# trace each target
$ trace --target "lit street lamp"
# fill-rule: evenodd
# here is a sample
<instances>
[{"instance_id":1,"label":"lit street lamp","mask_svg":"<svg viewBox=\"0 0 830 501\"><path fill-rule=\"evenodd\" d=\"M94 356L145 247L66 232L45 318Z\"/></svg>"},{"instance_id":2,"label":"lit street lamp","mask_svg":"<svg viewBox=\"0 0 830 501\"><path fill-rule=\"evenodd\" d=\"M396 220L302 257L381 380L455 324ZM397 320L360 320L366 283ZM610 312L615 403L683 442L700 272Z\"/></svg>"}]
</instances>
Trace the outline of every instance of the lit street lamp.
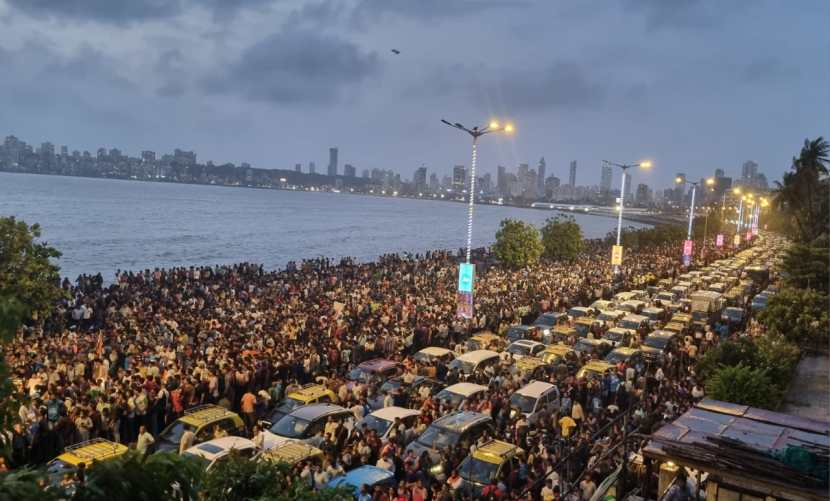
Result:
<instances>
[{"instance_id":1,"label":"lit street lamp","mask_svg":"<svg viewBox=\"0 0 830 501\"><path fill-rule=\"evenodd\" d=\"M736 225L736 232L739 236L741 230L743 213L743 202L745 197L740 197L739 200L738 215ZM740 188L734 188L733 191L734 194L740 196L742 192Z\"/></svg>"},{"instance_id":2,"label":"lit street lamp","mask_svg":"<svg viewBox=\"0 0 830 501\"><path fill-rule=\"evenodd\" d=\"M441 118L441 122L451 127L465 132L472 136L472 159L470 173L469 193L467 217L466 256L465 264L459 268L459 296L464 295L464 305L459 304L459 314L468 318L472 317L473 266L471 264L472 230L474 210L474 204L478 138L489 133L502 132L509 134L514 132L514 127L512 123L501 124L493 119L485 128L476 126L470 129L457 122L453 123ZM461 303L461 296L458 301Z\"/></svg>"},{"instance_id":3,"label":"lit street lamp","mask_svg":"<svg viewBox=\"0 0 830 501\"><path fill-rule=\"evenodd\" d=\"M604 164L611 166L619 167L622 171L621 182L620 201L618 219L618 223L616 245L619 249L621 245L621 228L624 205L625 185L626 171L632 167L639 167L645 169L649 169L652 165L650 161L645 161L633 164L624 164L603 160ZM615 264L614 269L615 274L619 272L619 265Z\"/></svg>"},{"instance_id":4,"label":"lit street lamp","mask_svg":"<svg viewBox=\"0 0 830 501\"><path fill-rule=\"evenodd\" d=\"M688 257L689 262L687 265L691 263L691 247L693 222L695 205L695 200L696 192L699 182L688 181L681 177L677 177L674 181L678 184L688 184L692 185L691 201L689 215L689 221L687 235L687 242L684 247L684 257ZM714 184L714 179L710 178L705 181L706 185L710 185Z\"/></svg>"}]
</instances>

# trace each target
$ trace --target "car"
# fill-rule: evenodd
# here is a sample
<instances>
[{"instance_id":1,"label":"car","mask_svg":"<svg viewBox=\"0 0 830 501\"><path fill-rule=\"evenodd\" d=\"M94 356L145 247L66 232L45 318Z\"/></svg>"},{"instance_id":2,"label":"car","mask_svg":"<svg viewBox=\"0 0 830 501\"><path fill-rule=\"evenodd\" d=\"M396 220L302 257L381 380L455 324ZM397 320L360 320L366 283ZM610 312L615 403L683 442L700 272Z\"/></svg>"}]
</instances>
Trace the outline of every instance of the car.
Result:
<instances>
[{"instance_id":1,"label":"car","mask_svg":"<svg viewBox=\"0 0 830 501\"><path fill-rule=\"evenodd\" d=\"M452 409L459 409L463 403L488 391L487 387L478 384L464 382L454 384L445 388L438 393L435 398L440 401L447 402Z\"/></svg>"},{"instance_id":2,"label":"car","mask_svg":"<svg viewBox=\"0 0 830 501\"><path fill-rule=\"evenodd\" d=\"M506 340L509 342L514 342L520 340L535 340L541 338L541 333L539 328L535 326L531 326L518 324L509 326L506 332Z\"/></svg>"},{"instance_id":3,"label":"car","mask_svg":"<svg viewBox=\"0 0 830 501\"><path fill-rule=\"evenodd\" d=\"M386 395L390 394L398 396L405 392L409 389L402 376L397 376L388 379L382 383L375 393L367 398L367 402L371 409L378 409L383 407Z\"/></svg>"},{"instance_id":4,"label":"car","mask_svg":"<svg viewBox=\"0 0 830 501\"><path fill-rule=\"evenodd\" d=\"M128 452L128 447L124 445L101 438L97 438L66 447L62 453L47 464L46 473L51 484L58 486L66 475L73 475L81 464L88 466L95 462L103 462L115 459L122 456Z\"/></svg>"},{"instance_id":5,"label":"car","mask_svg":"<svg viewBox=\"0 0 830 501\"><path fill-rule=\"evenodd\" d=\"M535 424L541 412L554 412L559 410L561 403L561 399L559 391L555 385L542 381L532 381L514 392L510 398L510 404L514 411L523 413L530 424Z\"/></svg>"},{"instance_id":6,"label":"car","mask_svg":"<svg viewBox=\"0 0 830 501\"><path fill-rule=\"evenodd\" d=\"M461 355L456 358L447 367L460 371L463 375L468 376L478 371L482 371L487 367L497 364L500 359L498 352L487 350L474 350Z\"/></svg>"},{"instance_id":7,"label":"car","mask_svg":"<svg viewBox=\"0 0 830 501\"><path fill-rule=\"evenodd\" d=\"M356 384L371 385L399 374L401 371L401 367L399 363L388 359L377 358L360 363L347 374L346 378L352 385Z\"/></svg>"},{"instance_id":8,"label":"car","mask_svg":"<svg viewBox=\"0 0 830 501\"><path fill-rule=\"evenodd\" d=\"M723 310L721 319L731 325L740 325L744 322L745 318L745 314L743 308L733 307L728 307Z\"/></svg>"},{"instance_id":9,"label":"car","mask_svg":"<svg viewBox=\"0 0 830 501\"><path fill-rule=\"evenodd\" d=\"M214 468L216 464L229 456L233 450L242 457L251 458L258 452L256 445L250 440L245 438L232 436L227 436L203 442L197 445L191 447L184 451L183 455L194 460L201 465L204 471L209 471Z\"/></svg>"},{"instance_id":10,"label":"car","mask_svg":"<svg viewBox=\"0 0 830 501\"><path fill-rule=\"evenodd\" d=\"M323 432L329 419L344 423L354 420L354 414L349 410L338 405L327 403L320 403L299 407L273 424L265 433L263 449L268 449L292 439L304 441L317 447L323 440Z\"/></svg>"},{"instance_id":11,"label":"car","mask_svg":"<svg viewBox=\"0 0 830 501\"><path fill-rule=\"evenodd\" d=\"M614 327L603 333L601 339L606 340L614 347L627 345L632 337L636 334L636 331L629 329L618 327Z\"/></svg>"},{"instance_id":12,"label":"car","mask_svg":"<svg viewBox=\"0 0 830 501\"><path fill-rule=\"evenodd\" d=\"M640 349L627 347L618 347L613 350L605 357L605 361L615 365L622 363L627 366L634 367L638 373L642 371L645 365L644 355Z\"/></svg>"},{"instance_id":13,"label":"car","mask_svg":"<svg viewBox=\"0 0 830 501\"><path fill-rule=\"evenodd\" d=\"M592 331L595 326L599 326L600 322L596 318L592 317L583 316L576 319L574 323L574 328L577 332L579 337L587 337L588 333Z\"/></svg>"},{"instance_id":14,"label":"car","mask_svg":"<svg viewBox=\"0 0 830 501\"><path fill-rule=\"evenodd\" d=\"M596 314L600 311L607 310L614 310L615 306L614 302L606 300L595 300L590 306Z\"/></svg>"},{"instance_id":15,"label":"car","mask_svg":"<svg viewBox=\"0 0 830 501\"><path fill-rule=\"evenodd\" d=\"M577 373L576 377L580 379L585 378L602 378L607 371L615 370L615 365L603 360L591 360L581 367Z\"/></svg>"},{"instance_id":16,"label":"car","mask_svg":"<svg viewBox=\"0 0 830 501\"><path fill-rule=\"evenodd\" d=\"M518 359L527 356L534 356L541 352L546 347L543 343L526 339L513 342L507 347L506 351L511 354L514 359Z\"/></svg>"},{"instance_id":17,"label":"car","mask_svg":"<svg viewBox=\"0 0 830 501\"><path fill-rule=\"evenodd\" d=\"M455 353L451 350L441 347L430 346L422 349L415 353L412 357L415 360L423 364L430 365L434 365L437 363L447 363L455 358Z\"/></svg>"},{"instance_id":18,"label":"car","mask_svg":"<svg viewBox=\"0 0 830 501\"><path fill-rule=\"evenodd\" d=\"M589 317L593 316L596 312L593 308L585 307L573 307L568 310L568 315L571 319L575 320L581 317Z\"/></svg>"},{"instance_id":19,"label":"car","mask_svg":"<svg viewBox=\"0 0 830 501\"><path fill-rule=\"evenodd\" d=\"M647 315L632 314L628 314L621 319L617 324L618 327L635 331L648 328L651 319ZM650 308L645 308L641 311L644 313Z\"/></svg>"},{"instance_id":20,"label":"car","mask_svg":"<svg viewBox=\"0 0 830 501\"><path fill-rule=\"evenodd\" d=\"M597 316L597 320L603 322L604 326L605 325L615 326L617 322L628 314L628 311L618 310L601 310Z\"/></svg>"},{"instance_id":21,"label":"car","mask_svg":"<svg viewBox=\"0 0 830 501\"><path fill-rule=\"evenodd\" d=\"M574 350L569 346L559 343L561 344L557 344L546 346L545 348L539 355L542 360L551 365L552 365L566 361L567 358L576 356Z\"/></svg>"},{"instance_id":22,"label":"car","mask_svg":"<svg viewBox=\"0 0 830 501\"><path fill-rule=\"evenodd\" d=\"M311 445L301 441L295 440L290 440L263 451L256 456L255 460L289 464L292 467L302 462L308 461L321 465L324 455L323 451Z\"/></svg>"},{"instance_id":23,"label":"car","mask_svg":"<svg viewBox=\"0 0 830 501\"><path fill-rule=\"evenodd\" d=\"M754 311L758 311L762 310L766 308L769 300L769 295L763 292L753 297L751 304L751 309Z\"/></svg>"},{"instance_id":24,"label":"car","mask_svg":"<svg viewBox=\"0 0 830 501\"><path fill-rule=\"evenodd\" d=\"M635 314L639 313L648 305L644 302L639 300L629 300L624 302L623 302L618 305L619 310L624 311Z\"/></svg>"},{"instance_id":25,"label":"car","mask_svg":"<svg viewBox=\"0 0 830 501\"><path fill-rule=\"evenodd\" d=\"M543 344L550 345L556 343L560 343L568 341L570 339L575 339L580 336L576 329L568 325L556 325L553 329L550 334L549 338L543 339Z\"/></svg>"},{"instance_id":26,"label":"car","mask_svg":"<svg viewBox=\"0 0 830 501\"><path fill-rule=\"evenodd\" d=\"M367 403L372 410L381 409L384 405L386 395L391 393L396 404L401 404L405 405L413 396L419 393L422 387L427 386L430 390L429 394L432 395L444 388L445 384L438 380L430 377L422 376L416 376L408 385L400 375L389 379L382 384L375 394L367 398Z\"/></svg>"},{"instance_id":27,"label":"car","mask_svg":"<svg viewBox=\"0 0 830 501\"><path fill-rule=\"evenodd\" d=\"M518 374L525 379L542 378L546 377L549 372L554 369L541 358L527 356L515 360L510 368L510 369L513 374Z\"/></svg>"},{"instance_id":28,"label":"car","mask_svg":"<svg viewBox=\"0 0 830 501\"><path fill-rule=\"evenodd\" d=\"M395 477L392 471L374 466L368 465L364 465L331 479L325 486L329 488L347 487L351 488L356 498L360 496L362 487L365 485L371 494L376 486L391 487L395 487Z\"/></svg>"},{"instance_id":29,"label":"car","mask_svg":"<svg viewBox=\"0 0 830 501\"><path fill-rule=\"evenodd\" d=\"M541 330L543 335L550 332L555 326L567 321L567 314L560 312L546 312L538 316L532 325Z\"/></svg>"},{"instance_id":30,"label":"car","mask_svg":"<svg viewBox=\"0 0 830 501\"><path fill-rule=\"evenodd\" d=\"M480 498L483 488L493 481L508 476L510 472L517 471L520 467L525 451L513 444L498 440L492 440L483 444L468 455L457 468L462 480L462 484L458 491L467 493L474 498Z\"/></svg>"},{"instance_id":31,"label":"car","mask_svg":"<svg viewBox=\"0 0 830 501\"><path fill-rule=\"evenodd\" d=\"M278 406L273 409L262 422L265 427L268 427L275 422L298 407L314 403L321 403L336 402L337 398L334 392L322 384L310 383L302 386L299 390L288 393Z\"/></svg>"},{"instance_id":32,"label":"car","mask_svg":"<svg viewBox=\"0 0 830 501\"><path fill-rule=\"evenodd\" d=\"M506 344L505 340L506 339L488 331L484 331L475 334L467 340L466 345L468 351L487 350L501 350Z\"/></svg>"},{"instance_id":33,"label":"car","mask_svg":"<svg viewBox=\"0 0 830 501\"><path fill-rule=\"evenodd\" d=\"M426 452L434 465L429 474L438 478L445 477L446 473L442 469L440 462L441 452L460 445L465 449L469 448L477 439L486 433L492 434L494 430L494 424L492 419L488 414L466 411L459 411L442 417L432 422L426 430L406 447L404 457L411 455L416 458L420 458L422 453Z\"/></svg>"},{"instance_id":34,"label":"car","mask_svg":"<svg viewBox=\"0 0 830 501\"><path fill-rule=\"evenodd\" d=\"M245 424L239 415L221 406L206 404L185 410L183 415L164 429L160 434L153 446L153 451L178 451L182 437L186 431L194 432L194 438L191 445L195 445L214 438L216 429L220 429L227 435L241 436L246 433Z\"/></svg>"},{"instance_id":35,"label":"car","mask_svg":"<svg viewBox=\"0 0 830 501\"><path fill-rule=\"evenodd\" d=\"M678 334L674 332L666 330L656 330L649 334L643 341L640 347L646 359L653 360L662 360L666 353L674 344Z\"/></svg>"},{"instance_id":36,"label":"car","mask_svg":"<svg viewBox=\"0 0 830 501\"><path fill-rule=\"evenodd\" d=\"M596 354L603 357L612 347L610 341L603 339L598 339L580 338L574 346L573 348L575 352L587 354Z\"/></svg>"},{"instance_id":37,"label":"car","mask_svg":"<svg viewBox=\"0 0 830 501\"><path fill-rule=\"evenodd\" d=\"M409 409L393 406L378 409L367 415L357 423L357 428L361 429L365 426L375 431L382 442L386 443L394 424L399 420L404 424L407 429L413 428L415 423L421 414L419 410ZM406 444L413 437L404 440Z\"/></svg>"},{"instance_id":38,"label":"car","mask_svg":"<svg viewBox=\"0 0 830 501\"><path fill-rule=\"evenodd\" d=\"M648 319L648 328L654 328L661 324L666 317L666 310L662 308L656 307L647 307L642 310L641 314Z\"/></svg>"}]
</instances>

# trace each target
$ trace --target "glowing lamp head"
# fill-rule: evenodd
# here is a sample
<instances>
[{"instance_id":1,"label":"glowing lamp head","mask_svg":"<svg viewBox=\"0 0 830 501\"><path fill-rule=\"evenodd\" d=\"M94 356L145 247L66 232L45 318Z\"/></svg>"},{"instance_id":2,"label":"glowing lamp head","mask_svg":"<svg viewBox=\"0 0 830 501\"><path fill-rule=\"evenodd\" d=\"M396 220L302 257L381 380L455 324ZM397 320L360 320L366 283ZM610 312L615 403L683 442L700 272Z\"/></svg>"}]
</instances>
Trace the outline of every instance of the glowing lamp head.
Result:
<instances>
[{"instance_id":1,"label":"glowing lamp head","mask_svg":"<svg viewBox=\"0 0 830 501\"><path fill-rule=\"evenodd\" d=\"M644 161L639 164L639 167L646 169L648 169L652 167L652 162L648 161Z\"/></svg>"},{"instance_id":2,"label":"glowing lamp head","mask_svg":"<svg viewBox=\"0 0 830 501\"><path fill-rule=\"evenodd\" d=\"M736 195L740 195L741 193L741 192L740 188L735 188L734 187L733 192Z\"/></svg>"},{"instance_id":3,"label":"glowing lamp head","mask_svg":"<svg viewBox=\"0 0 830 501\"><path fill-rule=\"evenodd\" d=\"M496 120L491 120L489 124L489 128L492 129L499 129L500 125L498 121Z\"/></svg>"},{"instance_id":4,"label":"glowing lamp head","mask_svg":"<svg viewBox=\"0 0 830 501\"><path fill-rule=\"evenodd\" d=\"M514 130L514 125L511 123L507 123L504 127L504 131L508 133L513 133L515 129Z\"/></svg>"},{"instance_id":5,"label":"glowing lamp head","mask_svg":"<svg viewBox=\"0 0 830 501\"><path fill-rule=\"evenodd\" d=\"M707 184L705 185L711 186L715 184L715 179L713 178L707 178L705 182Z\"/></svg>"},{"instance_id":6,"label":"glowing lamp head","mask_svg":"<svg viewBox=\"0 0 830 501\"><path fill-rule=\"evenodd\" d=\"M678 177L675 178L675 182L676 184L680 184L684 182L683 178L678 176Z\"/></svg>"}]
</instances>

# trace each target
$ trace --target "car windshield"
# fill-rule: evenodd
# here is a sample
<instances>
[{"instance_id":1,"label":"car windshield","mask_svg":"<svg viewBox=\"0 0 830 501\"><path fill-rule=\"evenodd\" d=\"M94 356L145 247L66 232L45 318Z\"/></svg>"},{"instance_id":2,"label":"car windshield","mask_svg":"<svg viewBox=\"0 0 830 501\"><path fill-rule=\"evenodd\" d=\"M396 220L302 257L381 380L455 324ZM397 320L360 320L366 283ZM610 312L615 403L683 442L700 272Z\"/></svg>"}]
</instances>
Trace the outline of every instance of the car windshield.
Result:
<instances>
[{"instance_id":1,"label":"car windshield","mask_svg":"<svg viewBox=\"0 0 830 501\"><path fill-rule=\"evenodd\" d=\"M516 393L514 393L510 399L511 406L519 409L523 413L528 414L533 412L536 402L536 398Z\"/></svg>"},{"instance_id":2,"label":"car windshield","mask_svg":"<svg viewBox=\"0 0 830 501\"><path fill-rule=\"evenodd\" d=\"M525 332L523 329L515 328L510 328L507 332L507 338L511 340L517 340L525 338Z\"/></svg>"},{"instance_id":3,"label":"car windshield","mask_svg":"<svg viewBox=\"0 0 830 501\"><path fill-rule=\"evenodd\" d=\"M281 405L277 409L277 411L283 414L288 414L296 408L304 404L302 401L290 397L286 397L283 401Z\"/></svg>"},{"instance_id":4,"label":"car windshield","mask_svg":"<svg viewBox=\"0 0 830 501\"><path fill-rule=\"evenodd\" d=\"M360 426L361 428L364 424L377 433L379 437L383 437L392 424L392 422L377 417L372 415L367 415L363 420Z\"/></svg>"},{"instance_id":5,"label":"car windshield","mask_svg":"<svg viewBox=\"0 0 830 501\"><path fill-rule=\"evenodd\" d=\"M674 298L673 294L667 293L661 293L656 296L656 300L666 301L670 302L674 300Z\"/></svg>"},{"instance_id":6,"label":"car windshield","mask_svg":"<svg viewBox=\"0 0 830 501\"><path fill-rule=\"evenodd\" d=\"M464 399L462 395L448 391L446 389L439 392L436 397L440 401L446 401L450 403L451 407L458 408Z\"/></svg>"},{"instance_id":7,"label":"car windshield","mask_svg":"<svg viewBox=\"0 0 830 501\"><path fill-rule=\"evenodd\" d=\"M613 341L620 341L624 337L623 333L616 331L608 331L602 336L606 339Z\"/></svg>"},{"instance_id":8,"label":"car windshield","mask_svg":"<svg viewBox=\"0 0 830 501\"><path fill-rule=\"evenodd\" d=\"M76 467L68 463L58 459L56 459L47 464L47 474L51 476L58 476L68 472L74 471Z\"/></svg>"},{"instance_id":9,"label":"car windshield","mask_svg":"<svg viewBox=\"0 0 830 501\"><path fill-rule=\"evenodd\" d=\"M598 316L598 319L605 321L614 321L617 317L617 315L608 313L603 313Z\"/></svg>"},{"instance_id":10,"label":"car windshield","mask_svg":"<svg viewBox=\"0 0 830 501\"><path fill-rule=\"evenodd\" d=\"M576 318L587 315L586 314L586 312L582 310L580 310L572 309L568 311L568 313L571 317Z\"/></svg>"},{"instance_id":11,"label":"car windshield","mask_svg":"<svg viewBox=\"0 0 830 501\"><path fill-rule=\"evenodd\" d=\"M380 394L397 391L402 387L403 381L399 379L390 379L385 382L380 388Z\"/></svg>"},{"instance_id":12,"label":"car windshield","mask_svg":"<svg viewBox=\"0 0 830 501\"><path fill-rule=\"evenodd\" d=\"M360 367L356 367L348 373L347 378L351 381L366 383L370 382L372 377L372 373Z\"/></svg>"},{"instance_id":13,"label":"car windshield","mask_svg":"<svg viewBox=\"0 0 830 501\"><path fill-rule=\"evenodd\" d=\"M271 426L270 431L275 434L278 435L291 438L302 438L305 431L309 425L309 421L297 418L291 415L286 415Z\"/></svg>"},{"instance_id":14,"label":"car windshield","mask_svg":"<svg viewBox=\"0 0 830 501\"><path fill-rule=\"evenodd\" d=\"M530 347L516 344L513 344L508 347L507 351L515 355L530 355Z\"/></svg>"},{"instance_id":15,"label":"car windshield","mask_svg":"<svg viewBox=\"0 0 830 501\"><path fill-rule=\"evenodd\" d=\"M579 340L574 347L574 350L578 352L584 352L591 351L594 349L594 345L585 341L586 340Z\"/></svg>"},{"instance_id":16,"label":"car windshield","mask_svg":"<svg viewBox=\"0 0 830 501\"><path fill-rule=\"evenodd\" d=\"M473 351L481 349L483 349L483 345L477 340L476 340L471 339L467 341L467 347L469 351Z\"/></svg>"},{"instance_id":17,"label":"car windshield","mask_svg":"<svg viewBox=\"0 0 830 501\"><path fill-rule=\"evenodd\" d=\"M622 328L634 330L638 329L639 325L639 323L631 320L623 320L617 325Z\"/></svg>"},{"instance_id":18,"label":"car windshield","mask_svg":"<svg viewBox=\"0 0 830 501\"><path fill-rule=\"evenodd\" d=\"M459 440L459 434L437 426L429 426L417 440L421 444L427 447L437 449L445 449L455 445Z\"/></svg>"},{"instance_id":19,"label":"car windshield","mask_svg":"<svg viewBox=\"0 0 830 501\"><path fill-rule=\"evenodd\" d=\"M458 359L456 359L449 364L450 369L455 369L460 371L465 374L471 374L475 367L473 363L465 361Z\"/></svg>"},{"instance_id":20,"label":"car windshield","mask_svg":"<svg viewBox=\"0 0 830 501\"><path fill-rule=\"evenodd\" d=\"M545 327L551 327L555 324L555 320L553 316L545 315L541 316L536 320L535 325Z\"/></svg>"},{"instance_id":21,"label":"car windshield","mask_svg":"<svg viewBox=\"0 0 830 501\"><path fill-rule=\"evenodd\" d=\"M623 353L614 351L612 352L606 357L606 361L616 364L619 363L628 361L628 356Z\"/></svg>"},{"instance_id":22,"label":"car windshield","mask_svg":"<svg viewBox=\"0 0 830 501\"><path fill-rule=\"evenodd\" d=\"M174 444L178 444L181 442L181 438L185 431L196 431L196 427L181 421L176 421L172 426L163 432L160 438L163 440L170 442Z\"/></svg>"},{"instance_id":23,"label":"car windshield","mask_svg":"<svg viewBox=\"0 0 830 501\"><path fill-rule=\"evenodd\" d=\"M668 343L669 338L660 336L650 336L645 339L644 344L650 347L660 349L664 349Z\"/></svg>"},{"instance_id":24,"label":"car windshield","mask_svg":"<svg viewBox=\"0 0 830 501\"><path fill-rule=\"evenodd\" d=\"M458 468L460 475L465 479L480 484L488 484L495 476L500 465L476 459L468 455Z\"/></svg>"}]
</instances>

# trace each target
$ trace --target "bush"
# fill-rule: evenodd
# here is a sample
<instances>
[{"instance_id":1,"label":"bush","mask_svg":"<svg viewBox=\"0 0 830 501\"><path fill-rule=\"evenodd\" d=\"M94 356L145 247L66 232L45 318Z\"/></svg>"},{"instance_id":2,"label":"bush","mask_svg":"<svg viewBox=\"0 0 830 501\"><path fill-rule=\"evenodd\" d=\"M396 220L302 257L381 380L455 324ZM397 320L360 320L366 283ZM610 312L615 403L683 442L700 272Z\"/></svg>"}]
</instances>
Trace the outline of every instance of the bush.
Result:
<instances>
[{"instance_id":1,"label":"bush","mask_svg":"<svg viewBox=\"0 0 830 501\"><path fill-rule=\"evenodd\" d=\"M828 325L828 297L812 289L783 288L778 294L770 297L767 307L758 314L758 321L770 331L781 334L789 341L802 346L807 345L822 346L826 347L830 339L830 331Z\"/></svg>"},{"instance_id":2,"label":"bush","mask_svg":"<svg viewBox=\"0 0 830 501\"><path fill-rule=\"evenodd\" d=\"M511 267L517 268L533 264L537 262L542 253L543 248L539 232L536 228L529 224L521 221L510 219L506 219L501 222L500 227L496 234L496 241L492 249L500 261Z\"/></svg>"},{"instance_id":3,"label":"bush","mask_svg":"<svg viewBox=\"0 0 830 501\"><path fill-rule=\"evenodd\" d=\"M717 369L708 380L706 384L706 391L709 397L718 400L768 409L775 409L781 401L781 389L773 383L766 370L761 368L752 368L743 364L733 366L727 366Z\"/></svg>"},{"instance_id":4,"label":"bush","mask_svg":"<svg viewBox=\"0 0 830 501\"><path fill-rule=\"evenodd\" d=\"M580 226L572 216L557 216L554 218L549 218L541 231L545 257L557 260L574 260L583 249L585 244Z\"/></svg>"},{"instance_id":5,"label":"bush","mask_svg":"<svg viewBox=\"0 0 830 501\"><path fill-rule=\"evenodd\" d=\"M788 341L781 333L769 332L757 338L756 343L758 354L762 361L763 365L767 370L769 375L775 383L783 389L787 388L800 358L801 351L797 345Z\"/></svg>"},{"instance_id":6,"label":"bush","mask_svg":"<svg viewBox=\"0 0 830 501\"><path fill-rule=\"evenodd\" d=\"M830 284L830 246L826 237L809 244L795 243L784 254L782 269L785 274L785 281L791 286L804 289L813 288L827 295Z\"/></svg>"},{"instance_id":7,"label":"bush","mask_svg":"<svg viewBox=\"0 0 830 501\"><path fill-rule=\"evenodd\" d=\"M743 337L735 340L726 340L711 348L701 357L697 369L697 373L703 380L707 380L718 370L725 366L735 366L741 364L752 367L763 365L757 345L749 338Z\"/></svg>"}]
</instances>

